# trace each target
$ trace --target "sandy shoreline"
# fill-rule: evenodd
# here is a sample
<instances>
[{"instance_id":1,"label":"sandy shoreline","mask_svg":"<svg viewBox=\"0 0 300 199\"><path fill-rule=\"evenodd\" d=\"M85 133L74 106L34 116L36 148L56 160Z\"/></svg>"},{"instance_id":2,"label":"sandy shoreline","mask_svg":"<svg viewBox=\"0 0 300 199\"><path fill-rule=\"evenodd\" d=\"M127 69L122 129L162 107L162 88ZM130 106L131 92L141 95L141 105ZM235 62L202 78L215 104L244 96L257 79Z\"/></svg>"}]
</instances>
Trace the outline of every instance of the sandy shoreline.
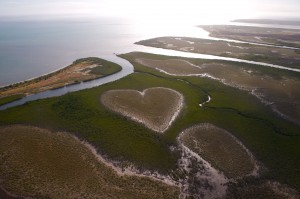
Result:
<instances>
[{"instance_id":1,"label":"sandy shoreline","mask_svg":"<svg viewBox=\"0 0 300 199\"><path fill-rule=\"evenodd\" d=\"M85 58L74 61L73 63L69 65L49 73L44 75L27 80L16 83L6 86L0 88L0 97L6 97L15 95L20 94L29 95L51 90L57 89L69 85L76 84L81 82L93 80L102 77L118 72L123 68L118 65L108 61L99 58L93 57L88 57L90 58Z\"/></svg>"}]
</instances>

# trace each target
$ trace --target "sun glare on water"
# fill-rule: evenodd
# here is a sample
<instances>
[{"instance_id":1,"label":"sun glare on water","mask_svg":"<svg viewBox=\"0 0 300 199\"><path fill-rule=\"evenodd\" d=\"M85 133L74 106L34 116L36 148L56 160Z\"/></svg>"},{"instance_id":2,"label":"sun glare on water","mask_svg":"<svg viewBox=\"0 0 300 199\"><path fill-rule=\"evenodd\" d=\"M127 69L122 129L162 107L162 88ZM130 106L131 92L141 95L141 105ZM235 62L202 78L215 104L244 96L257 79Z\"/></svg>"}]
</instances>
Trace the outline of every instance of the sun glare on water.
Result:
<instances>
[{"instance_id":1,"label":"sun glare on water","mask_svg":"<svg viewBox=\"0 0 300 199\"><path fill-rule=\"evenodd\" d=\"M233 19L251 17L251 12L253 15L252 4L247 0L242 1L236 0L229 0L227 1L215 0L206 1L200 0L129 0L125 1L121 0L103 0L93 4L93 8L89 12L97 16L105 16L120 17L129 20L130 22L139 25L132 28L139 28L136 32L142 31L143 33L147 33L148 37L155 37L163 35L168 36L180 36L184 35L197 37L197 34L207 34L205 33L199 33L199 29L195 31L194 25L217 24L223 24Z\"/></svg>"},{"instance_id":2,"label":"sun glare on water","mask_svg":"<svg viewBox=\"0 0 300 199\"><path fill-rule=\"evenodd\" d=\"M105 9L96 9L94 13L103 14L103 10L106 14L114 16L120 16L133 19L138 22L150 24L153 23L186 24L205 24L218 23L237 18L247 18L253 15L253 5L248 1L230 0L226 1L216 0L205 1L199 0L153 0L149 1L143 0L128 0L126 1L116 0L107 1L98 4L99 8L104 6Z\"/></svg>"}]
</instances>

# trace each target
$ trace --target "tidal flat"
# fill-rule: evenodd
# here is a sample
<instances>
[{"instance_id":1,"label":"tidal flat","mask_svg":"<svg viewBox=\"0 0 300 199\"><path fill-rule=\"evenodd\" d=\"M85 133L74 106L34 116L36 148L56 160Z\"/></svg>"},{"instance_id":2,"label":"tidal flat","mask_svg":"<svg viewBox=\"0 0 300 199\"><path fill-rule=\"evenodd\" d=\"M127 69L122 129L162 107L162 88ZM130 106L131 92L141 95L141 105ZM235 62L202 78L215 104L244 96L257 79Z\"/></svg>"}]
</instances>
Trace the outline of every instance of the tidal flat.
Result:
<instances>
[{"instance_id":1,"label":"tidal flat","mask_svg":"<svg viewBox=\"0 0 300 199\"><path fill-rule=\"evenodd\" d=\"M274 182L278 188L261 190L260 195L265 194L278 197L282 195L275 190L281 190L287 187L297 193L300 188L299 173L300 161L296 158L299 154L299 126L281 117L259 99L247 91L225 84L221 81L205 76L186 76L163 73L154 67L149 67L151 60L177 60L182 58L139 53L128 53L120 56L130 61L134 66L134 73L127 76L117 81L93 88L67 94L62 96L30 102L20 106L0 111L0 128L6 128L11 125L28 125L56 132L68 132L89 143L108 161L122 170L132 170L137 174L146 174L155 178L167 178L177 183L180 189L180 195L185 197L206 198L215 195L219 197L235 196L247 189L262 184L269 186L266 182ZM226 180L224 185L218 185L210 178L201 178L208 168L207 164L196 158L194 154L184 150L178 142L178 137L183 130L200 123L209 123L229 132L251 152L257 161L261 162L263 169L259 171L259 175L243 177L238 182ZM184 97L184 106L174 123L162 134L156 132L139 123L108 109L100 102L100 98L104 93L114 90L136 90L141 91L154 87L161 87L176 90ZM184 59L184 63L189 62L198 65L207 61L199 59ZM138 61L142 60L150 60L146 66ZM114 185L110 177L105 183ZM202 107L198 105L207 101ZM214 172L221 172L215 168ZM209 96L211 100L207 102ZM5 174L0 172L0 176Z\"/></svg>"},{"instance_id":2,"label":"tidal flat","mask_svg":"<svg viewBox=\"0 0 300 199\"><path fill-rule=\"evenodd\" d=\"M300 67L300 49L292 49L276 47L259 45L246 43L240 43L228 41L214 40L196 38L182 37L160 37L136 42L136 44L160 48L176 50L180 51L196 53L213 55L225 57L235 58L272 64L287 67L299 69Z\"/></svg>"},{"instance_id":3,"label":"tidal flat","mask_svg":"<svg viewBox=\"0 0 300 199\"><path fill-rule=\"evenodd\" d=\"M218 168L219 170L223 171L226 176L230 178L240 178L247 175L251 174L255 168L254 161L249 153L245 149L230 133L223 130L213 125L204 123L202 124L196 125L184 130L180 136L180 140L183 144L202 157L212 164L214 168Z\"/></svg>"},{"instance_id":4,"label":"tidal flat","mask_svg":"<svg viewBox=\"0 0 300 199\"><path fill-rule=\"evenodd\" d=\"M134 120L143 124L147 127L155 131L162 133L166 131L171 125L174 121L180 112L183 106L184 100L182 95L176 91L171 89L160 87L155 87L153 88L149 88L143 91L131 90L112 90L108 91L101 96L101 103L109 109L128 117Z\"/></svg>"},{"instance_id":5,"label":"tidal flat","mask_svg":"<svg viewBox=\"0 0 300 199\"><path fill-rule=\"evenodd\" d=\"M135 62L173 76L196 76L200 77L206 76L219 81L227 85L238 88L242 90L245 90L259 98L264 103L272 108L277 113L283 117L292 121L295 123L300 124L300 95L299 91L300 83L300 75L290 72L275 69L265 68L253 65L226 61L211 60L189 59L178 57L164 57L141 53L130 53Z\"/></svg>"},{"instance_id":6,"label":"tidal flat","mask_svg":"<svg viewBox=\"0 0 300 199\"><path fill-rule=\"evenodd\" d=\"M141 177L133 175L119 174L112 168L108 166L94 155L90 148L85 145L75 137L65 132L52 132L48 130L35 127L19 125L8 126L0 129L0 170L1 184L8 193L25 197L36 198L130 198L175 198L179 196L179 191L178 187L169 185L146 177Z\"/></svg>"},{"instance_id":7,"label":"tidal flat","mask_svg":"<svg viewBox=\"0 0 300 199\"><path fill-rule=\"evenodd\" d=\"M209 32L211 37L243 41L248 42L262 44L282 46L294 48L300 48L300 30L298 29L271 28L259 27L226 25L209 25L203 26L198 26Z\"/></svg>"}]
</instances>

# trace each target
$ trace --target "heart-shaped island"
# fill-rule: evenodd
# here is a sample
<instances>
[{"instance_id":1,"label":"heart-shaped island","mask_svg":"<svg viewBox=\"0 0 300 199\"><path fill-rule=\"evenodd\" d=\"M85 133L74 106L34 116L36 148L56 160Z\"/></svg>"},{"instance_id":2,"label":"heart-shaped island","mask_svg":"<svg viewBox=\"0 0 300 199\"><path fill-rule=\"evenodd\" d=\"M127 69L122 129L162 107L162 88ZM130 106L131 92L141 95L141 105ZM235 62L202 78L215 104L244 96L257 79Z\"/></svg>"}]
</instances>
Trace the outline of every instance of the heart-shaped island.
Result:
<instances>
[{"instance_id":1,"label":"heart-shaped island","mask_svg":"<svg viewBox=\"0 0 300 199\"><path fill-rule=\"evenodd\" d=\"M113 111L130 118L135 121L139 122L143 124L147 127L153 130L161 133L167 130L172 123L176 118L181 110L182 109L184 100L182 94L174 90L168 88L158 87L149 88L141 92L137 90L111 90L106 92L101 95L101 101L104 106Z\"/></svg>"}]
</instances>

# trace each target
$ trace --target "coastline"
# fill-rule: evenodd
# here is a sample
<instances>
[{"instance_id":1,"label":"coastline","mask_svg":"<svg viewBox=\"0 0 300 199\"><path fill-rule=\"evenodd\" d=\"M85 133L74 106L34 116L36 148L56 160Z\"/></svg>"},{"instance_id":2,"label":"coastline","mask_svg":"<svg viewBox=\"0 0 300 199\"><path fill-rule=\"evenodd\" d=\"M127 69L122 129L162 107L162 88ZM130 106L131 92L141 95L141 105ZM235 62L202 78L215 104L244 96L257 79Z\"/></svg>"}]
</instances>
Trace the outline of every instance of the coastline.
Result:
<instances>
[{"instance_id":1,"label":"coastline","mask_svg":"<svg viewBox=\"0 0 300 199\"><path fill-rule=\"evenodd\" d=\"M166 42L162 44L156 42L161 39L167 39L165 40L177 38L178 37L156 37L158 38L154 38L143 40L141 40L137 42L135 42L136 45L140 45L146 47L150 47L163 50L168 50L173 51L177 53L179 52L180 54L179 56L175 54L173 56L183 57L190 58L197 58L215 60L225 61L229 61L241 63L252 64L260 66L268 67L289 71L296 72L300 73L300 68L296 65L284 66L280 63L274 62L269 61L271 60L254 60L248 57L229 56L228 54L219 54L214 52L212 49L210 53L205 51L201 52L194 52L194 49L190 50L185 50L184 47L180 48L176 46L168 46ZM199 39L199 41L204 41L201 39ZM193 38L188 38L191 39L195 39ZM161 55L165 55L163 54L161 53ZM187 56L184 55L189 55Z\"/></svg>"},{"instance_id":2,"label":"coastline","mask_svg":"<svg viewBox=\"0 0 300 199\"><path fill-rule=\"evenodd\" d=\"M84 58L75 60L72 64L51 72L47 74L37 77L5 86L0 88L0 99L10 97L17 95L23 95L23 97L29 96L35 94L51 90L55 90L67 86L78 84L82 82L92 81L93 80L111 75L121 71L122 67L119 65L109 61L100 58L94 57ZM6 104L15 101L14 99L5 103ZM23 99L19 98L15 100Z\"/></svg>"},{"instance_id":3,"label":"coastline","mask_svg":"<svg viewBox=\"0 0 300 199\"><path fill-rule=\"evenodd\" d=\"M54 73L59 72L62 70L63 70L72 65L73 64L66 66L64 66L58 69L45 74L40 76L38 76L31 78L21 81L17 82L2 86L0 86L0 90L5 88L8 87L20 84L29 82L35 80L39 79L40 78L45 77L49 75L54 75Z\"/></svg>"}]
</instances>

